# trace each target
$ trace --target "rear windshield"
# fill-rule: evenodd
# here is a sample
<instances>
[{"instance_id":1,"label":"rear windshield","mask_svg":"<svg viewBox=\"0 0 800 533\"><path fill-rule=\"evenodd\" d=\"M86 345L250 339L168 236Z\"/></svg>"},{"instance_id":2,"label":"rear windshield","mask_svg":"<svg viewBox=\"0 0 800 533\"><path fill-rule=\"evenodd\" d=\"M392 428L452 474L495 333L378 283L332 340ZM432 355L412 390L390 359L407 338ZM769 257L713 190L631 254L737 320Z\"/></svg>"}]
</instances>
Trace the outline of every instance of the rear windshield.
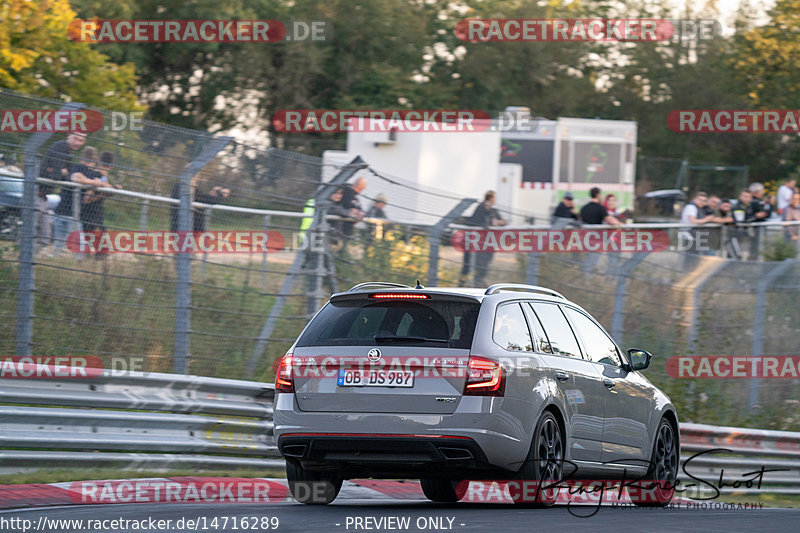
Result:
<instances>
[{"instance_id":1,"label":"rear windshield","mask_svg":"<svg viewBox=\"0 0 800 533\"><path fill-rule=\"evenodd\" d=\"M322 346L374 346L391 345L414 346L433 346L464 349L470 349L480 304L460 301L436 300L422 302L400 301L379 301L349 300L326 305L310 324L298 341L297 347Z\"/></svg>"}]
</instances>

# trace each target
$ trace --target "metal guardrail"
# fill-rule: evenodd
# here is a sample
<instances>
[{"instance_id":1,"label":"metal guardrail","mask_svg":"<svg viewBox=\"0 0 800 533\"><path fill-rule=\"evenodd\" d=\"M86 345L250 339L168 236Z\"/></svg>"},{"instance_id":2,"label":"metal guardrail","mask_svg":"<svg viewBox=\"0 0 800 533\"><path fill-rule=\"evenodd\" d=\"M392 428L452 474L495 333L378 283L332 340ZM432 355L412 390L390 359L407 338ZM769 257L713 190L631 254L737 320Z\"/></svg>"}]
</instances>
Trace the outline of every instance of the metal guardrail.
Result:
<instances>
[{"instance_id":1,"label":"metal guardrail","mask_svg":"<svg viewBox=\"0 0 800 533\"><path fill-rule=\"evenodd\" d=\"M709 484L719 487L720 478L724 484L723 493L749 494L766 493L800 495L800 432L793 432L705 425L706 424L683 423L680 428L681 436L681 467L679 481L696 484L683 495L713 495L714 491ZM695 455L713 449L728 450L701 455ZM688 477L687 473L708 483L701 483ZM766 471L761 478L757 475L763 467Z\"/></svg>"},{"instance_id":2,"label":"metal guardrail","mask_svg":"<svg viewBox=\"0 0 800 533\"><path fill-rule=\"evenodd\" d=\"M4 378L0 380L0 473L69 466L111 466L124 470L164 469L185 467L254 468L283 467L273 439L273 411L274 385L264 383L172 374L104 371L95 377ZM694 483L682 496L702 496L713 492L709 484L717 485L721 475L725 487L722 492L800 494L800 433L683 423L681 427L681 470L678 478L685 484ZM748 482L762 468L782 471L765 473L760 487ZM729 451L701 454L705 451L720 448ZM686 473L706 482L700 484Z\"/></svg>"},{"instance_id":3,"label":"metal guardrail","mask_svg":"<svg viewBox=\"0 0 800 533\"><path fill-rule=\"evenodd\" d=\"M272 436L272 402L275 390L271 384L194 376L152 373L120 372L106 370L96 377L3 378L0 384L0 472L12 472L44 467L105 465L137 470L200 466L253 468L282 467Z\"/></svg>"}]
</instances>

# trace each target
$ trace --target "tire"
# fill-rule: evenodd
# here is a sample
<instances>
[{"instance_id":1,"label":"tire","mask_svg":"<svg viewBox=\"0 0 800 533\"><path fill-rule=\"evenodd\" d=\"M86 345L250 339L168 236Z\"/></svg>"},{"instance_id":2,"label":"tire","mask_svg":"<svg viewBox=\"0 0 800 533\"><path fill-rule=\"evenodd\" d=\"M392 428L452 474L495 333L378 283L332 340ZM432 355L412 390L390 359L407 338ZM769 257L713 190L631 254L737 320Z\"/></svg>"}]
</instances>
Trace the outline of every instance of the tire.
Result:
<instances>
[{"instance_id":1,"label":"tire","mask_svg":"<svg viewBox=\"0 0 800 533\"><path fill-rule=\"evenodd\" d=\"M329 473L305 469L298 464L287 461L286 466L287 483L294 499L300 503L312 505L326 505L334 501L340 490L343 482L342 478Z\"/></svg>"},{"instance_id":2,"label":"tire","mask_svg":"<svg viewBox=\"0 0 800 533\"><path fill-rule=\"evenodd\" d=\"M546 411L542 415L536 426L530 449L525 462L517 475L517 479L524 482L532 482L537 484L533 493L529 490L520 492L514 499L516 505L544 508L551 507L557 502L558 488L547 489L549 483L557 484L562 480L565 445L561 425L553 414ZM538 485L541 480L541 486Z\"/></svg>"},{"instance_id":3,"label":"tire","mask_svg":"<svg viewBox=\"0 0 800 533\"><path fill-rule=\"evenodd\" d=\"M638 486L630 487L628 491L634 504L640 507L665 507L673 498L679 460L679 449L674 427L668 420L662 418L657 428L650 460L650 467Z\"/></svg>"},{"instance_id":4,"label":"tire","mask_svg":"<svg viewBox=\"0 0 800 533\"><path fill-rule=\"evenodd\" d=\"M420 482L424 495L431 501L441 503L451 503L458 502L461 498L457 493L456 488L458 482L453 480L429 479L421 479Z\"/></svg>"}]
</instances>

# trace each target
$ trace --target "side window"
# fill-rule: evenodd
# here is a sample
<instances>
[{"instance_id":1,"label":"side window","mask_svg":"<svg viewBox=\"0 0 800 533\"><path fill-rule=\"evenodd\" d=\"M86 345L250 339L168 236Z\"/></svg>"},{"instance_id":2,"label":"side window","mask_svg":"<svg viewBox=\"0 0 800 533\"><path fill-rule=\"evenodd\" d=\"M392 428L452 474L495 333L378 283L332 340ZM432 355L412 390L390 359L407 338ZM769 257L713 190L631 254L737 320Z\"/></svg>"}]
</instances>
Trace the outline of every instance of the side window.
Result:
<instances>
[{"instance_id":1,"label":"side window","mask_svg":"<svg viewBox=\"0 0 800 533\"><path fill-rule=\"evenodd\" d=\"M565 311L571 322L577 331L583 342L583 346L589 359L594 362L617 366L621 366L621 360L616 346L606 333L584 314L571 308L565 307Z\"/></svg>"},{"instance_id":2,"label":"side window","mask_svg":"<svg viewBox=\"0 0 800 533\"><path fill-rule=\"evenodd\" d=\"M500 306L497 310L494 323L493 338L494 342L507 350L516 351L532 351L533 348L527 323L518 302Z\"/></svg>"},{"instance_id":3,"label":"side window","mask_svg":"<svg viewBox=\"0 0 800 533\"><path fill-rule=\"evenodd\" d=\"M553 353L547 336L538 318L532 308L530 302L522 304L526 316L534 339L534 351L541 353Z\"/></svg>"},{"instance_id":4,"label":"side window","mask_svg":"<svg viewBox=\"0 0 800 533\"><path fill-rule=\"evenodd\" d=\"M579 346L574 334L568 322L558 306L553 304L534 302L531 305L539 319L547 334L552 352L557 355L567 356L581 358L581 354Z\"/></svg>"}]
</instances>

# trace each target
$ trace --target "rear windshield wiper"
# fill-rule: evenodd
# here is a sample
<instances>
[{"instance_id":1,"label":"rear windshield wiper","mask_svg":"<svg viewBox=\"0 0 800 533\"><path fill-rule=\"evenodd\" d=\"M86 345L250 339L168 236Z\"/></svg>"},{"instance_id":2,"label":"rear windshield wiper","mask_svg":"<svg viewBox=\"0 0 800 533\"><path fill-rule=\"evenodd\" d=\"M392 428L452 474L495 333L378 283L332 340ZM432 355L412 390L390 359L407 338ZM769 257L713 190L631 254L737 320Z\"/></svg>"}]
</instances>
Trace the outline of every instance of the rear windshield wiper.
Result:
<instances>
[{"instance_id":1,"label":"rear windshield wiper","mask_svg":"<svg viewBox=\"0 0 800 533\"><path fill-rule=\"evenodd\" d=\"M449 339L442 339L430 338L414 336L379 336L375 335L373 339L377 342L422 342L445 343L449 343Z\"/></svg>"}]
</instances>

